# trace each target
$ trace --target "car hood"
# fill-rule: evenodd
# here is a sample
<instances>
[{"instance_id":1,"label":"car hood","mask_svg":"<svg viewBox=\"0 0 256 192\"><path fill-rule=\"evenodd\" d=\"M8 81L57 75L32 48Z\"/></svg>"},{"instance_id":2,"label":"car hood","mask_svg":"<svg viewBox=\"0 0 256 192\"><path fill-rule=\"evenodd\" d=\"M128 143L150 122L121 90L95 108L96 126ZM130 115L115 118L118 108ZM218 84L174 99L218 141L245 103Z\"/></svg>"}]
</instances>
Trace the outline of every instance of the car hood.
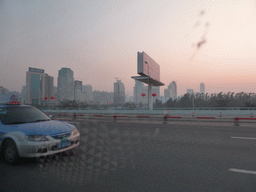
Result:
<instances>
[{"instance_id":1,"label":"car hood","mask_svg":"<svg viewBox=\"0 0 256 192\"><path fill-rule=\"evenodd\" d=\"M75 126L65 122L54 120L50 120L52 121L47 121L32 123L19 124L11 125L13 126L9 127L9 131L20 131L24 133L26 135L40 134L45 135L52 135L62 133L64 133L72 131L75 127Z\"/></svg>"}]
</instances>

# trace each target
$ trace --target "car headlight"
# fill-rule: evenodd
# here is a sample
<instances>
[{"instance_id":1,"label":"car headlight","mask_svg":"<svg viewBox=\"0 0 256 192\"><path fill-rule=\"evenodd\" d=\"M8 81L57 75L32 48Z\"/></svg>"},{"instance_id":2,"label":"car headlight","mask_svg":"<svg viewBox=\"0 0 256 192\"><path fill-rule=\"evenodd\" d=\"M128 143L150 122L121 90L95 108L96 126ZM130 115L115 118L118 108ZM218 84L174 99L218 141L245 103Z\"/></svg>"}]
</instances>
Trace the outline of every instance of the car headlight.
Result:
<instances>
[{"instance_id":1,"label":"car headlight","mask_svg":"<svg viewBox=\"0 0 256 192\"><path fill-rule=\"evenodd\" d=\"M39 141L48 141L48 140L45 135L27 135L26 138L27 140L32 141L38 142Z\"/></svg>"},{"instance_id":2,"label":"car headlight","mask_svg":"<svg viewBox=\"0 0 256 192\"><path fill-rule=\"evenodd\" d=\"M79 133L78 129L76 128L75 127L72 131L72 135L75 135Z\"/></svg>"}]
</instances>

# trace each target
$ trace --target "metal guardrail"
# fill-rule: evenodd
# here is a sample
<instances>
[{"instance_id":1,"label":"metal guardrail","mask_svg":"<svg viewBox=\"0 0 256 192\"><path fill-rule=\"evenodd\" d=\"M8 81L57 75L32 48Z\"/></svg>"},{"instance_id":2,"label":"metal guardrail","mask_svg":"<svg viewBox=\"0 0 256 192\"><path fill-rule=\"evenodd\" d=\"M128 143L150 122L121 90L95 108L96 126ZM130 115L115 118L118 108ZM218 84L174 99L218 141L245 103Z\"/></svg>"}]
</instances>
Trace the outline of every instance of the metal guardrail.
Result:
<instances>
[{"instance_id":1,"label":"metal guardrail","mask_svg":"<svg viewBox=\"0 0 256 192\"><path fill-rule=\"evenodd\" d=\"M172 107L166 107L162 108L154 108L154 110L189 110L256 110L256 107L193 107ZM134 110L139 111L148 110L145 108L127 108L124 107L120 108L89 108L91 109L85 108L57 108L53 109L45 108L39 108L42 110L79 110L77 111L82 110L90 111L97 110L104 111L111 110L115 110L119 111L126 110Z\"/></svg>"},{"instance_id":2,"label":"metal guardrail","mask_svg":"<svg viewBox=\"0 0 256 192\"><path fill-rule=\"evenodd\" d=\"M95 120L104 118L111 119L114 121L117 121L117 119L123 119L121 120L127 119L131 120L146 119L158 120L160 121L167 122L169 118L172 121L194 121L221 122L234 122L235 126L239 126L239 124L242 120L243 124L245 122L251 122L256 123L256 118L250 117L232 117L234 118L229 117L225 117L219 116L220 117L210 116L194 116L194 114L193 113L191 117L185 116L176 116L164 115L166 116L160 115L130 115L114 114L110 115L104 114L82 114L70 113L66 114L62 113L51 113L52 116L53 114L53 120L54 118L58 119L58 117L65 117L63 118L69 117L73 120L77 119L77 117L80 117L81 121L83 119L95 119Z\"/></svg>"}]
</instances>

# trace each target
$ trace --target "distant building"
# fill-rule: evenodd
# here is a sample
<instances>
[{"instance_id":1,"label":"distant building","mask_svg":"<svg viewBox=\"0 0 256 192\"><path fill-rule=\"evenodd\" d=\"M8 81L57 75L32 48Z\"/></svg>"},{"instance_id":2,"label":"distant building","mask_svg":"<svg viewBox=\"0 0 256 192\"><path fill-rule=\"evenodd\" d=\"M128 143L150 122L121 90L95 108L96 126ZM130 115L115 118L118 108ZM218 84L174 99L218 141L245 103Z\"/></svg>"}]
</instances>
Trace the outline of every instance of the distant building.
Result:
<instances>
[{"instance_id":1,"label":"distant building","mask_svg":"<svg viewBox=\"0 0 256 192\"><path fill-rule=\"evenodd\" d=\"M58 97L58 88L55 86L53 86L53 96L56 100Z\"/></svg>"},{"instance_id":2,"label":"distant building","mask_svg":"<svg viewBox=\"0 0 256 192\"><path fill-rule=\"evenodd\" d=\"M82 93L82 81L74 81L74 100L76 101L80 101L84 100Z\"/></svg>"},{"instance_id":3,"label":"distant building","mask_svg":"<svg viewBox=\"0 0 256 192\"><path fill-rule=\"evenodd\" d=\"M168 88L170 91L170 97L174 98L173 99L177 98L177 86L175 81L173 81L169 84Z\"/></svg>"},{"instance_id":4,"label":"distant building","mask_svg":"<svg viewBox=\"0 0 256 192\"><path fill-rule=\"evenodd\" d=\"M0 95L8 95L9 91L8 89L3 87L4 86L0 86Z\"/></svg>"},{"instance_id":5,"label":"distant building","mask_svg":"<svg viewBox=\"0 0 256 192\"><path fill-rule=\"evenodd\" d=\"M93 93L92 86L88 84L87 85L83 85L82 87L82 91L84 95L85 99L84 100L88 102L88 103L93 101Z\"/></svg>"},{"instance_id":6,"label":"distant building","mask_svg":"<svg viewBox=\"0 0 256 192\"><path fill-rule=\"evenodd\" d=\"M54 88L53 83L53 77L52 77L47 74L46 73L44 77L42 78L44 79L43 83L44 81L43 85L44 83L43 90L43 98L45 98L46 97L48 101L52 98L50 97L54 97L53 86Z\"/></svg>"},{"instance_id":7,"label":"distant building","mask_svg":"<svg viewBox=\"0 0 256 192\"><path fill-rule=\"evenodd\" d=\"M18 92L11 92L6 88L5 88L2 86L0 86L0 103L6 103L10 101L12 95L15 95L15 98L20 101L20 93Z\"/></svg>"},{"instance_id":8,"label":"distant building","mask_svg":"<svg viewBox=\"0 0 256 192\"><path fill-rule=\"evenodd\" d=\"M135 84L133 94L134 92L134 95L133 100L135 104L138 104L142 102L143 98L141 95L143 92L144 94L144 84L142 82L135 80ZM146 93L145 93L146 95L148 94Z\"/></svg>"},{"instance_id":9,"label":"distant building","mask_svg":"<svg viewBox=\"0 0 256 192\"><path fill-rule=\"evenodd\" d=\"M26 86L24 86L22 87L21 96L21 103L24 104L26 103Z\"/></svg>"},{"instance_id":10,"label":"distant building","mask_svg":"<svg viewBox=\"0 0 256 192\"><path fill-rule=\"evenodd\" d=\"M125 96L125 104L127 102L131 103L129 102L134 102L133 99L134 101L133 96L129 96L127 93Z\"/></svg>"},{"instance_id":11,"label":"distant building","mask_svg":"<svg viewBox=\"0 0 256 192\"><path fill-rule=\"evenodd\" d=\"M121 80L116 80L118 81L114 83L114 95L113 104L116 105L123 105L125 102L125 87L123 83L122 84Z\"/></svg>"},{"instance_id":12,"label":"distant building","mask_svg":"<svg viewBox=\"0 0 256 192\"><path fill-rule=\"evenodd\" d=\"M187 93L189 94L193 94L194 92L194 90L192 89L187 89Z\"/></svg>"},{"instance_id":13,"label":"distant building","mask_svg":"<svg viewBox=\"0 0 256 192\"><path fill-rule=\"evenodd\" d=\"M134 100L133 96L129 96L128 98L128 102L133 102Z\"/></svg>"},{"instance_id":14,"label":"distant building","mask_svg":"<svg viewBox=\"0 0 256 192\"><path fill-rule=\"evenodd\" d=\"M164 89L164 97L169 99L170 97L170 89Z\"/></svg>"},{"instance_id":15,"label":"distant building","mask_svg":"<svg viewBox=\"0 0 256 192\"><path fill-rule=\"evenodd\" d=\"M206 94L205 93L205 87L204 83L201 83L200 86L200 93Z\"/></svg>"},{"instance_id":16,"label":"distant building","mask_svg":"<svg viewBox=\"0 0 256 192\"><path fill-rule=\"evenodd\" d=\"M153 102L156 102L156 99L160 99L160 86L153 86L152 89L152 94L155 93L156 95L157 96L153 97Z\"/></svg>"},{"instance_id":17,"label":"distant building","mask_svg":"<svg viewBox=\"0 0 256 192\"><path fill-rule=\"evenodd\" d=\"M148 104L148 86L144 86L143 89L143 94L144 92L146 96L143 97L142 102L144 104Z\"/></svg>"},{"instance_id":18,"label":"distant building","mask_svg":"<svg viewBox=\"0 0 256 192\"><path fill-rule=\"evenodd\" d=\"M58 71L58 97L59 101L68 100L74 100L74 82L73 71L69 68L63 68Z\"/></svg>"},{"instance_id":19,"label":"distant building","mask_svg":"<svg viewBox=\"0 0 256 192\"><path fill-rule=\"evenodd\" d=\"M47 99L53 96L53 77L49 76L46 74L45 74L43 69L41 69L29 67L29 71L26 72L26 98L25 100L26 104L39 105L41 104L45 97L46 98L47 96Z\"/></svg>"},{"instance_id":20,"label":"distant building","mask_svg":"<svg viewBox=\"0 0 256 192\"><path fill-rule=\"evenodd\" d=\"M112 103L113 101L113 92L101 91L93 91L93 101L95 104L104 105L108 105Z\"/></svg>"}]
</instances>

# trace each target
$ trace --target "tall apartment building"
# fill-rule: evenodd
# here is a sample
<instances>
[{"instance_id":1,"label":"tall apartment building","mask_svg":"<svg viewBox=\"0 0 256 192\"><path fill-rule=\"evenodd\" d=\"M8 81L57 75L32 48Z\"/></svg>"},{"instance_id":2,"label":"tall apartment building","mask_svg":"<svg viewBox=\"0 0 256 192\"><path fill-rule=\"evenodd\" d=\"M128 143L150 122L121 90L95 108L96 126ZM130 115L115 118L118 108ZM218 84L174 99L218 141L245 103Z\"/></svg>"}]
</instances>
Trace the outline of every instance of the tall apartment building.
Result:
<instances>
[{"instance_id":1,"label":"tall apartment building","mask_svg":"<svg viewBox=\"0 0 256 192\"><path fill-rule=\"evenodd\" d=\"M92 86L88 84L87 85L83 85L82 87L82 91L85 97L85 101L89 102L88 103L93 101L93 93Z\"/></svg>"},{"instance_id":2,"label":"tall apartment building","mask_svg":"<svg viewBox=\"0 0 256 192\"><path fill-rule=\"evenodd\" d=\"M170 89L164 89L164 96L167 100L168 99L171 97L170 93Z\"/></svg>"},{"instance_id":3,"label":"tall apartment building","mask_svg":"<svg viewBox=\"0 0 256 192\"><path fill-rule=\"evenodd\" d=\"M169 84L168 88L170 91L170 97L174 98L172 99L177 98L177 86L175 81L173 81Z\"/></svg>"},{"instance_id":4,"label":"tall apartment building","mask_svg":"<svg viewBox=\"0 0 256 192\"><path fill-rule=\"evenodd\" d=\"M108 105L113 102L113 92L101 91L93 91L93 102L96 104L104 105Z\"/></svg>"},{"instance_id":5,"label":"tall apartment building","mask_svg":"<svg viewBox=\"0 0 256 192\"><path fill-rule=\"evenodd\" d=\"M204 83L201 83L200 86L200 93L206 94L205 93L205 87Z\"/></svg>"},{"instance_id":6,"label":"tall apartment building","mask_svg":"<svg viewBox=\"0 0 256 192\"><path fill-rule=\"evenodd\" d=\"M135 80L134 93L134 97L133 99L135 100L133 100L135 104L138 104L142 102L143 100L143 96L142 98L141 94L144 93L144 84L142 82Z\"/></svg>"},{"instance_id":7,"label":"tall apartment building","mask_svg":"<svg viewBox=\"0 0 256 192\"><path fill-rule=\"evenodd\" d=\"M26 86L24 86L22 87L21 96L21 103L24 104L26 103Z\"/></svg>"},{"instance_id":8,"label":"tall apartment building","mask_svg":"<svg viewBox=\"0 0 256 192\"><path fill-rule=\"evenodd\" d=\"M82 81L74 81L74 100L79 101L83 101L84 100L82 92Z\"/></svg>"},{"instance_id":9,"label":"tall apartment building","mask_svg":"<svg viewBox=\"0 0 256 192\"><path fill-rule=\"evenodd\" d=\"M49 76L46 73L45 74L43 69L41 69L29 67L29 71L26 72L26 98L25 100L26 104L39 105L41 104L45 97L50 98L52 95L53 97L53 77Z\"/></svg>"},{"instance_id":10,"label":"tall apartment building","mask_svg":"<svg viewBox=\"0 0 256 192\"><path fill-rule=\"evenodd\" d=\"M118 81L114 83L114 93L113 104L118 105L123 105L125 102L125 87L123 83L122 84L121 80L116 80Z\"/></svg>"},{"instance_id":11,"label":"tall apartment building","mask_svg":"<svg viewBox=\"0 0 256 192\"><path fill-rule=\"evenodd\" d=\"M46 73L44 77L43 75L43 98L47 98L47 100L50 100L51 97L54 97L53 86L54 88L53 83L54 85L53 78L54 77L52 77L47 74Z\"/></svg>"},{"instance_id":12,"label":"tall apartment building","mask_svg":"<svg viewBox=\"0 0 256 192\"><path fill-rule=\"evenodd\" d=\"M69 68L61 68L58 72L58 97L59 101L68 100L74 100L74 82L73 71Z\"/></svg>"}]
</instances>

